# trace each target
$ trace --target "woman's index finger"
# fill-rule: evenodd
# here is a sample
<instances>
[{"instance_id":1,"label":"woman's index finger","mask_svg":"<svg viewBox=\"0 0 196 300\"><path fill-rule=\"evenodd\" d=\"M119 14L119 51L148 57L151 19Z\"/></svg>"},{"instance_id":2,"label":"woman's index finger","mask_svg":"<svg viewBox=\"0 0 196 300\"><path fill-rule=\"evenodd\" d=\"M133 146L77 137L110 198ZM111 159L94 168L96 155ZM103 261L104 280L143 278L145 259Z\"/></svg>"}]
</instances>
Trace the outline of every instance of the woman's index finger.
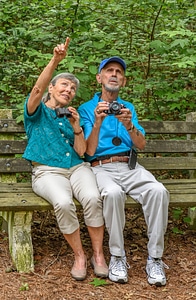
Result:
<instances>
[{"instance_id":1,"label":"woman's index finger","mask_svg":"<svg viewBox=\"0 0 196 300\"><path fill-rule=\"evenodd\" d=\"M67 50L70 42L70 38L68 37L67 36L65 43L65 49Z\"/></svg>"}]
</instances>

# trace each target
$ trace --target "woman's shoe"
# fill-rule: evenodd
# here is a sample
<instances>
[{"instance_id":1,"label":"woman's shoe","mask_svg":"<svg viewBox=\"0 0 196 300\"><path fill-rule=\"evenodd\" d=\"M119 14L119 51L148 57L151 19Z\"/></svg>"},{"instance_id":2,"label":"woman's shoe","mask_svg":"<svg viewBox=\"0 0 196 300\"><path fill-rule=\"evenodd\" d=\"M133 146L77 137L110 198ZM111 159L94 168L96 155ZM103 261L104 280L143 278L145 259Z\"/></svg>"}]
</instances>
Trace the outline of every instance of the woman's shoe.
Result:
<instances>
[{"instance_id":1,"label":"woman's shoe","mask_svg":"<svg viewBox=\"0 0 196 300\"><path fill-rule=\"evenodd\" d=\"M101 266L97 265L97 263L95 261L94 257L92 256L91 260L91 264L94 270L95 275L99 277L104 278L108 277L108 268L106 264L104 265L106 266Z\"/></svg>"},{"instance_id":2,"label":"woman's shoe","mask_svg":"<svg viewBox=\"0 0 196 300\"><path fill-rule=\"evenodd\" d=\"M85 267L82 269L74 269L74 266L72 267L71 274L74 279L78 281L81 281L85 279L87 275L87 262L85 262Z\"/></svg>"}]
</instances>

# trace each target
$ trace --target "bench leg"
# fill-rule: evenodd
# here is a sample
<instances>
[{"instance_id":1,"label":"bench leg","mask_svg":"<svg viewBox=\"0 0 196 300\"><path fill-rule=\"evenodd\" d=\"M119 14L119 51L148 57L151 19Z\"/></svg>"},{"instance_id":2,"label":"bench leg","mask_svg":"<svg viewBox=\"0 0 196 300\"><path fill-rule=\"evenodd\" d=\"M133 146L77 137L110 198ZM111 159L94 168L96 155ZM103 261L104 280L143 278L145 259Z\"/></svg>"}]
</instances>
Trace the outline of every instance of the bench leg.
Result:
<instances>
[{"instance_id":1,"label":"bench leg","mask_svg":"<svg viewBox=\"0 0 196 300\"><path fill-rule=\"evenodd\" d=\"M7 223L2 217L0 212L0 230L5 231L7 233L8 233L8 229L7 226L8 228Z\"/></svg>"},{"instance_id":2,"label":"bench leg","mask_svg":"<svg viewBox=\"0 0 196 300\"><path fill-rule=\"evenodd\" d=\"M191 220L190 225L191 229L196 229L196 207L192 207L194 208L188 208L188 216L189 216Z\"/></svg>"},{"instance_id":3,"label":"bench leg","mask_svg":"<svg viewBox=\"0 0 196 300\"><path fill-rule=\"evenodd\" d=\"M34 270L33 247L32 245L31 230L32 212L27 212L23 211L19 212L15 212L9 211L11 212L1 212L1 215L8 224L9 247L10 252L13 262L13 264L17 271L20 272L28 273Z\"/></svg>"}]
</instances>

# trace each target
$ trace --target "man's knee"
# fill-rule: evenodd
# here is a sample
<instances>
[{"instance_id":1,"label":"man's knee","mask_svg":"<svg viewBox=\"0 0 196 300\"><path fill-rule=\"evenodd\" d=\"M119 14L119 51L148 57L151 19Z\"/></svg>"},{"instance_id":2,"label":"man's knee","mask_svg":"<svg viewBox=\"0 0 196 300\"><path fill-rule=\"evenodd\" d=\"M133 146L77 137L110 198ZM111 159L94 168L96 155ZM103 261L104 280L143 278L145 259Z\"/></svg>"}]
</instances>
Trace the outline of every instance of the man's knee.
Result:
<instances>
[{"instance_id":1,"label":"man's knee","mask_svg":"<svg viewBox=\"0 0 196 300\"><path fill-rule=\"evenodd\" d=\"M124 196L124 192L123 192L121 187L117 185L111 187L107 187L105 188L103 193L104 197L110 198L113 199L118 199Z\"/></svg>"},{"instance_id":2,"label":"man's knee","mask_svg":"<svg viewBox=\"0 0 196 300\"><path fill-rule=\"evenodd\" d=\"M160 183L156 183L158 184L155 184L151 190L151 194L152 192L154 195L154 197L159 204L165 206L163 205L168 205L169 203L169 193L167 189Z\"/></svg>"}]
</instances>

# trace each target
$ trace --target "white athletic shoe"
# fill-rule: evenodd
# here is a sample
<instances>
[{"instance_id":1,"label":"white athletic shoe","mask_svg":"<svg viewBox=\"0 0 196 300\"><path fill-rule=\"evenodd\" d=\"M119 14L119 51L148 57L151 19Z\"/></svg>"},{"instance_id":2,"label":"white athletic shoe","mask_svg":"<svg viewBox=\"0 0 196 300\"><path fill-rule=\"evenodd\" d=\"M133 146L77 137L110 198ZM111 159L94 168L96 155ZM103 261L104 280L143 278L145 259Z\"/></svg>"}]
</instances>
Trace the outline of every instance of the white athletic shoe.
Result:
<instances>
[{"instance_id":1,"label":"white athletic shoe","mask_svg":"<svg viewBox=\"0 0 196 300\"><path fill-rule=\"evenodd\" d=\"M148 276L148 283L152 285L161 286L165 285L166 283L166 278L164 268L170 269L169 268L160 258L157 259L149 257L147 260L146 271L146 272Z\"/></svg>"},{"instance_id":2,"label":"white athletic shoe","mask_svg":"<svg viewBox=\"0 0 196 300\"><path fill-rule=\"evenodd\" d=\"M128 282L128 278L127 269L130 268L129 264L127 263L125 255L124 257L111 256L109 267L109 279L112 281L120 283L124 283Z\"/></svg>"}]
</instances>

